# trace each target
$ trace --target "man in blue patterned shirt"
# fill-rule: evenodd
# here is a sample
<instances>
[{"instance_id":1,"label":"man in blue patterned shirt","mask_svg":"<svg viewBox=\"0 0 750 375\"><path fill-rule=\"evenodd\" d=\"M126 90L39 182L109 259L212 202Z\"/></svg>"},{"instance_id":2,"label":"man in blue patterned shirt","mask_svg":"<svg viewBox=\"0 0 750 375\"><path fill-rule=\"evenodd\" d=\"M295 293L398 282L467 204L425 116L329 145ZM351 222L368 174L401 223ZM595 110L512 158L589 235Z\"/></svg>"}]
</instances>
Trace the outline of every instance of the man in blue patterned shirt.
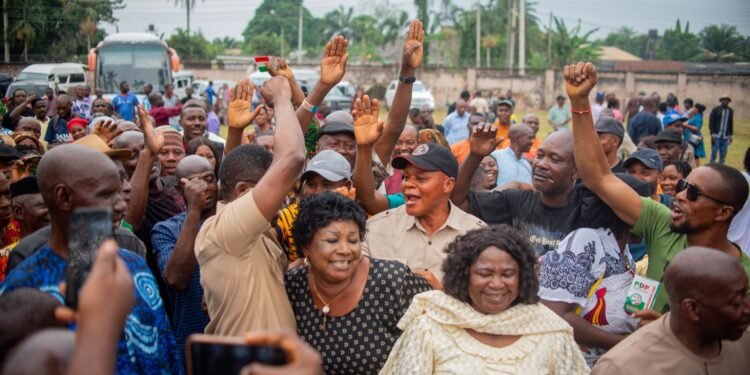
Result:
<instances>
[{"instance_id":1,"label":"man in blue patterned shirt","mask_svg":"<svg viewBox=\"0 0 750 375\"><path fill-rule=\"evenodd\" d=\"M41 192L51 217L51 236L46 244L9 273L0 288L0 295L15 289L26 287L35 288L52 295L62 302L63 298L58 285L64 280L68 256L69 218L74 208L89 207L111 207L113 212L113 229L118 226L126 208L121 192L119 173L113 162L101 152L78 145L63 145L50 150L40 162L37 174ZM176 357L175 343L154 276L149 271L143 258L125 249L118 249L118 254L125 263L134 280L136 302L126 321L123 334L117 345L116 374L147 374L182 373L182 367ZM86 168L79 168L81 159L86 161Z\"/></svg>"},{"instance_id":2,"label":"man in blue patterned shirt","mask_svg":"<svg viewBox=\"0 0 750 375\"><path fill-rule=\"evenodd\" d=\"M201 286L199 269L194 250L194 244L202 222L215 213L218 187L213 167L206 159L196 155L190 155L181 160L177 166L176 177L180 181L179 188L187 205L187 211L174 216L167 220L157 223L152 230L152 241L153 251L158 261L158 267L167 289L171 308L170 315L178 349L178 358L184 363L185 340L190 334L203 332L209 321L208 315L202 308L203 290Z\"/></svg>"}]
</instances>

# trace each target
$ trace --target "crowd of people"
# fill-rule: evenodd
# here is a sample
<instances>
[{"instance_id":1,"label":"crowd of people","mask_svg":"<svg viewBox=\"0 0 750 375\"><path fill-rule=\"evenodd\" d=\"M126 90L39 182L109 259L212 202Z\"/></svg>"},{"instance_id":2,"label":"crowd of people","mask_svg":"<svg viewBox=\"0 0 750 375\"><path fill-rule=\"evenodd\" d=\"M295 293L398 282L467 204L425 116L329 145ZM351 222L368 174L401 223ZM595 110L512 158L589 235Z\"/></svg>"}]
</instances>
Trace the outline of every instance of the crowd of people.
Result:
<instances>
[{"instance_id":1,"label":"crowd of people","mask_svg":"<svg viewBox=\"0 0 750 375\"><path fill-rule=\"evenodd\" d=\"M414 20L405 39L395 96L386 118L381 120L379 101L362 94L348 111L318 114L323 98L346 74L348 40L338 35L325 45L318 83L304 93L285 60L272 58L265 64L272 77L259 88L244 79L228 92L226 141L210 131L219 94L179 101L169 85L140 104L124 81L114 100L90 99L85 89L42 99L16 91L0 143L0 365L2 373L177 374L188 372L190 335L241 336L247 344L281 347L289 363L277 368L254 362L242 371L255 374L512 374L740 374L750 369L750 303L748 284L750 269L749 149L744 158L744 172L723 164L732 135L733 114L727 97L709 115L713 153L721 162L698 165L705 153L701 132L704 105L686 100L681 110L672 95L662 120L654 113L658 100L643 95L619 112L619 101L601 91L589 99L597 83L596 69L590 62L564 66L566 96L559 96L548 117L554 131L540 135L540 119L534 112L517 119L512 93L486 98L465 91L440 125L429 108L411 108L412 87L422 61L424 34L422 22ZM101 245L88 278L79 292L76 311L65 305L71 217L76 209L107 206L112 212L112 238ZM661 283L653 304L632 314L623 309L637 275Z\"/></svg>"}]
</instances>

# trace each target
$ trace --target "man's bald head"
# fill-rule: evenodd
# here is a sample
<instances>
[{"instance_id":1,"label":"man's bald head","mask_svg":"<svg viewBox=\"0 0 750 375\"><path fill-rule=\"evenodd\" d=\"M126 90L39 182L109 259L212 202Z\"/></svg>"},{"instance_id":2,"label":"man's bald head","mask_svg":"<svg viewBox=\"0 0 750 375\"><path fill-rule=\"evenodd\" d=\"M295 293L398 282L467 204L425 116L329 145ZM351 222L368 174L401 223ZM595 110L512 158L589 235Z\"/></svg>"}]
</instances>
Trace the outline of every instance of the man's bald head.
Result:
<instances>
[{"instance_id":1,"label":"man's bald head","mask_svg":"<svg viewBox=\"0 0 750 375\"><path fill-rule=\"evenodd\" d=\"M664 279L665 287L670 297L670 303L674 306L678 306L684 298L703 299L722 287L724 282L744 272L737 259L721 251L709 248L696 246L688 248L678 254L669 264L665 271Z\"/></svg>"},{"instance_id":2,"label":"man's bald head","mask_svg":"<svg viewBox=\"0 0 750 375\"><path fill-rule=\"evenodd\" d=\"M113 141L113 145L115 149L122 149L124 148L131 149L135 147L142 148L145 142L143 133L136 131L127 131L117 136Z\"/></svg>"},{"instance_id":3,"label":"man's bald head","mask_svg":"<svg viewBox=\"0 0 750 375\"><path fill-rule=\"evenodd\" d=\"M511 141L520 137L531 135L533 136L533 130L528 126L524 124L516 124L511 126L508 134Z\"/></svg>"},{"instance_id":4,"label":"man's bald head","mask_svg":"<svg viewBox=\"0 0 750 375\"><path fill-rule=\"evenodd\" d=\"M574 154L573 153L573 140L572 133L566 130L559 130L552 133L543 141L542 145L547 149L554 148L558 154L562 154L568 156L572 159Z\"/></svg>"},{"instance_id":5,"label":"man's bald head","mask_svg":"<svg viewBox=\"0 0 750 375\"><path fill-rule=\"evenodd\" d=\"M537 115L533 113L528 113L523 117L522 122L524 124L528 126L533 129L535 136L538 131L540 126L540 121Z\"/></svg>"},{"instance_id":6,"label":"man's bald head","mask_svg":"<svg viewBox=\"0 0 750 375\"><path fill-rule=\"evenodd\" d=\"M176 178L179 180L183 178L189 178L189 176L206 172L213 172L214 170L209 161L202 157L197 155L190 155L185 157L178 163L176 171Z\"/></svg>"},{"instance_id":7,"label":"man's bald head","mask_svg":"<svg viewBox=\"0 0 750 375\"><path fill-rule=\"evenodd\" d=\"M65 370L72 359L75 349L75 333L68 329L60 328L48 329L35 333L19 344L11 353L5 362L2 371L3 374L46 374L65 373Z\"/></svg>"},{"instance_id":8,"label":"man's bald head","mask_svg":"<svg viewBox=\"0 0 750 375\"><path fill-rule=\"evenodd\" d=\"M715 249L700 247L690 247L677 254L665 270L664 281L665 287L669 295L672 324L684 332L691 334L698 340L708 341L737 340L744 334L750 323L750 300L747 296L748 290L748 277L736 257Z\"/></svg>"},{"instance_id":9,"label":"man's bald head","mask_svg":"<svg viewBox=\"0 0 750 375\"><path fill-rule=\"evenodd\" d=\"M68 144L53 148L45 154L38 165L37 176L43 198L51 213L57 211L59 203L55 196L60 185L65 185L69 190L83 189L96 184L101 180L112 179L119 182L119 173L113 162L103 153L94 149L74 144ZM85 167L82 166L81 161L85 161Z\"/></svg>"},{"instance_id":10,"label":"man's bald head","mask_svg":"<svg viewBox=\"0 0 750 375\"><path fill-rule=\"evenodd\" d=\"M66 94L61 94L57 97L56 101L56 105L62 105L60 104L66 105L71 103L71 98Z\"/></svg>"}]
</instances>

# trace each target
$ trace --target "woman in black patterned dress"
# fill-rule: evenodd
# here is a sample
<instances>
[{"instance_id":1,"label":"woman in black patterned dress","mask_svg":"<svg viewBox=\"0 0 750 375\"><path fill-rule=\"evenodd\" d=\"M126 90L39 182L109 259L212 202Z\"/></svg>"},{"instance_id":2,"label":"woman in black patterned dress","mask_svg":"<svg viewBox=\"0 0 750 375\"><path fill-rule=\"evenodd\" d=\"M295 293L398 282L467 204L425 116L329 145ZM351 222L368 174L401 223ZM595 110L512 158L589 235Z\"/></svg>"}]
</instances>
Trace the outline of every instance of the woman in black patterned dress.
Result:
<instances>
[{"instance_id":1,"label":"woman in black patterned dress","mask_svg":"<svg viewBox=\"0 0 750 375\"><path fill-rule=\"evenodd\" d=\"M366 230L366 213L353 201L333 192L325 192L305 198L301 203L293 234L295 241L306 257L305 266L290 270L285 277L287 292L296 318L298 334L321 354L326 374L377 374L385 362L393 345L402 332L397 327L398 321L409 306L414 295L432 289L426 281L399 262L375 259L363 256L360 245Z\"/></svg>"}]
</instances>

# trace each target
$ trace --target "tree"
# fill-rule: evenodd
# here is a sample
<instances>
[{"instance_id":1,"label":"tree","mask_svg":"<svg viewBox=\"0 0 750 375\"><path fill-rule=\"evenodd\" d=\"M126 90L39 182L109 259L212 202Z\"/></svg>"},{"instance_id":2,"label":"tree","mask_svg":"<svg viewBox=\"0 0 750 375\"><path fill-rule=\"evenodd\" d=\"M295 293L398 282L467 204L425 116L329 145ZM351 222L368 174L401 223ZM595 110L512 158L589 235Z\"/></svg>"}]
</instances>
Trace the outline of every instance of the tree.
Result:
<instances>
[{"instance_id":1,"label":"tree","mask_svg":"<svg viewBox=\"0 0 750 375\"><path fill-rule=\"evenodd\" d=\"M702 60L716 62L729 62L739 60L742 54L747 52L747 39L744 39L737 31L736 27L723 24L721 25L712 25L705 28L699 33L700 47L703 52Z\"/></svg>"},{"instance_id":2,"label":"tree","mask_svg":"<svg viewBox=\"0 0 750 375\"><path fill-rule=\"evenodd\" d=\"M383 15L378 29L382 30L382 45L384 46L397 40L402 37L403 31L407 28L410 21L408 13L403 11L397 13L393 12L388 12Z\"/></svg>"},{"instance_id":3,"label":"tree","mask_svg":"<svg viewBox=\"0 0 750 375\"><path fill-rule=\"evenodd\" d=\"M563 20L556 17L554 19L555 28L552 32L552 41L550 61L548 61L550 67L559 68L565 65L578 61L598 61L601 55L601 51L597 43L589 40L592 34L599 30L595 29L581 35L581 27L580 22L572 29L568 29Z\"/></svg>"},{"instance_id":4,"label":"tree","mask_svg":"<svg viewBox=\"0 0 750 375\"><path fill-rule=\"evenodd\" d=\"M343 35L347 37L352 34L351 24L353 17L353 11L354 13L353 7L345 8L340 4L338 9L326 13L323 17L324 27L323 25L324 34L327 41L337 35Z\"/></svg>"},{"instance_id":5,"label":"tree","mask_svg":"<svg viewBox=\"0 0 750 375\"><path fill-rule=\"evenodd\" d=\"M29 43L32 43L44 26L43 22L44 12L40 2L37 0L23 0L16 3L20 7L21 18L11 30L11 33L15 34L16 38L23 42L23 53L22 53L24 62L29 62L28 55Z\"/></svg>"},{"instance_id":6,"label":"tree","mask_svg":"<svg viewBox=\"0 0 750 375\"><path fill-rule=\"evenodd\" d=\"M675 28L666 30L656 49L656 55L657 59L684 61L689 61L695 59L700 53L699 39L696 35L690 32L689 27L689 21L683 30L679 18L676 22Z\"/></svg>"},{"instance_id":7,"label":"tree","mask_svg":"<svg viewBox=\"0 0 750 375\"><path fill-rule=\"evenodd\" d=\"M415 7L417 8L417 18L422 21L423 29L427 31L431 30L430 27L430 23L429 0L414 0ZM423 63L426 64L429 62L429 54L430 50L429 45L429 41L425 40L423 48Z\"/></svg>"},{"instance_id":8,"label":"tree","mask_svg":"<svg viewBox=\"0 0 750 375\"><path fill-rule=\"evenodd\" d=\"M275 55L279 53L279 45L283 42L280 36L274 33L264 33L260 34L254 34L247 38L245 46L243 49L245 53L258 56L269 55Z\"/></svg>"},{"instance_id":9,"label":"tree","mask_svg":"<svg viewBox=\"0 0 750 375\"><path fill-rule=\"evenodd\" d=\"M246 27L242 34L245 39L245 46L249 47L252 38L254 47L259 47L256 42L262 38L255 36L266 34L281 36L283 28L284 50L290 50L285 46L296 46L298 39L298 19L302 0L264 0L256 10L255 14ZM303 15L303 46L319 46L325 41L322 30L322 22L313 17L307 8L302 7ZM280 51L277 46L275 54ZM279 46L279 42L274 45Z\"/></svg>"},{"instance_id":10,"label":"tree","mask_svg":"<svg viewBox=\"0 0 750 375\"><path fill-rule=\"evenodd\" d=\"M601 42L602 45L618 47L619 48L642 58L645 58L646 51L646 47L648 39L647 35L638 33L633 29L629 27L623 27L614 32L610 32Z\"/></svg>"},{"instance_id":11,"label":"tree","mask_svg":"<svg viewBox=\"0 0 750 375\"><path fill-rule=\"evenodd\" d=\"M181 28L177 28L167 41L168 45L176 50L180 56L182 56L187 60L200 60L204 61L209 60L215 57L217 53L207 39L203 36L201 32L188 34L186 30Z\"/></svg>"}]
</instances>

